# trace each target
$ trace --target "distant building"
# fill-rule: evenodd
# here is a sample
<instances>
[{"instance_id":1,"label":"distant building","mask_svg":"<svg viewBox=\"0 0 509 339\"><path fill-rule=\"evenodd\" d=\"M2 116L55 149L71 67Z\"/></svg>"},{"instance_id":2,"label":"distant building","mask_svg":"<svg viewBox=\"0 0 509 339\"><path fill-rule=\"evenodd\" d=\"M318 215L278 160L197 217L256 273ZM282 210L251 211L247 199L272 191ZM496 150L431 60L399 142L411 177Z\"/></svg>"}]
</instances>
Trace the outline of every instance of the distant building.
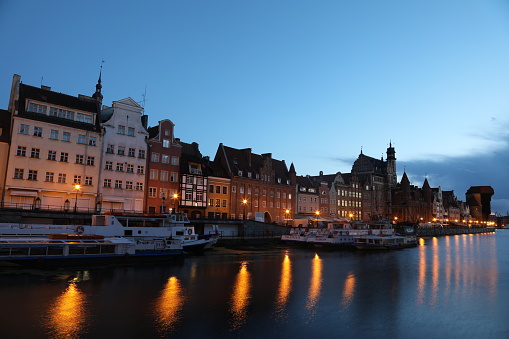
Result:
<instances>
[{"instance_id":1,"label":"distant building","mask_svg":"<svg viewBox=\"0 0 509 339\"><path fill-rule=\"evenodd\" d=\"M100 174L99 199L103 211L121 211L144 212L144 194L146 181L145 177L147 164L147 140L149 135L146 128L147 117L143 113L143 108L130 97L119 101L114 101L111 107L106 107L101 111L102 123L104 134L102 146L102 166Z\"/></svg>"},{"instance_id":2,"label":"distant building","mask_svg":"<svg viewBox=\"0 0 509 339\"><path fill-rule=\"evenodd\" d=\"M208 175L208 168L207 166L208 158L202 156L198 144L194 142L190 144L181 141L177 138L177 142L182 146L180 166L180 188L178 206L178 212L185 212L191 218L195 219L204 218L206 214L207 203Z\"/></svg>"},{"instance_id":3,"label":"distant building","mask_svg":"<svg viewBox=\"0 0 509 339\"><path fill-rule=\"evenodd\" d=\"M472 186L467 190L466 195L466 202L469 206L471 215L474 220L479 221L486 221L490 220L491 208L491 198L494 194L494 189L490 186Z\"/></svg>"},{"instance_id":4,"label":"distant building","mask_svg":"<svg viewBox=\"0 0 509 339\"><path fill-rule=\"evenodd\" d=\"M292 176L284 161L273 159L271 153L258 155L252 152L250 148L242 149L237 149L225 146L221 143L218 148L214 161L226 174L231 180L230 217L236 219L255 219L269 222L284 223L288 218L285 211L293 206L293 196L295 188L291 181ZM295 214L292 208L290 218Z\"/></svg>"},{"instance_id":5,"label":"distant building","mask_svg":"<svg viewBox=\"0 0 509 339\"><path fill-rule=\"evenodd\" d=\"M101 153L101 135L99 111L102 100L100 78L92 97L83 95L76 97L52 91L47 85L40 88L22 84L19 76L14 74L8 110L11 119L11 142L8 162L5 171L5 183L2 198L4 206L18 208L39 208L61 210L95 211Z\"/></svg>"}]
</instances>

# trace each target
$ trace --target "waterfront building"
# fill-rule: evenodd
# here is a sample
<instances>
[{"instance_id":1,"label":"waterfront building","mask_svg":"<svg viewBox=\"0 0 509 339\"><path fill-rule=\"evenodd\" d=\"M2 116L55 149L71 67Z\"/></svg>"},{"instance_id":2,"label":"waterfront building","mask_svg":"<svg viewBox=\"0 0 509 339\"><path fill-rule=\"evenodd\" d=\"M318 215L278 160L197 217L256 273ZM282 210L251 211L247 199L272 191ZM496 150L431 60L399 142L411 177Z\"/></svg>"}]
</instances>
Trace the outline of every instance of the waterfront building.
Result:
<instances>
[{"instance_id":1,"label":"waterfront building","mask_svg":"<svg viewBox=\"0 0 509 339\"><path fill-rule=\"evenodd\" d=\"M315 218L316 211L319 211L319 197L318 188L315 182L310 175L305 176L296 176L296 212L299 216L299 218Z\"/></svg>"},{"instance_id":2,"label":"waterfront building","mask_svg":"<svg viewBox=\"0 0 509 339\"><path fill-rule=\"evenodd\" d=\"M210 161L208 163L209 172L208 181L208 202L206 210L206 216L210 219L229 219L231 200L231 179L227 177L222 168L214 162Z\"/></svg>"},{"instance_id":3,"label":"waterfront building","mask_svg":"<svg viewBox=\"0 0 509 339\"><path fill-rule=\"evenodd\" d=\"M453 222L456 223L461 221L461 215L460 202L455 195L453 190L449 191L442 191L443 202L445 214L445 218L451 223Z\"/></svg>"},{"instance_id":4,"label":"waterfront building","mask_svg":"<svg viewBox=\"0 0 509 339\"><path fill-rule=\"evenodd\" d=\"M221 143L218 148L214 161L226 174L231 180L230 218L235 219L252 219L269 222L283 223L292 218L294 213L292 209L295 187L292 183L292 179L295 172L293 165L291 167L293 174L288 169L284 160L273 159L271 152L259 155L252 152L251 148L237 149L225 146Z\"/></svg>"},{"instance_id":5,"label":"waterfront building","mask_svg":"<svg viewBox=\"0 0 509 339\"><path fill-rule=\"evenodd\" d=\"M191 218L195 219L204 218L207 206L208 178L208 170L207 166L208 158L203 156L199 150L199 145L194 142L190 144L181 141L177 138L177 142L182 146L180 166L180 179L179 196L177 197L178 211L184 212Z\"/></svg>"},{"instance_id":6,"label":"waterfront building","mask_svg":"<svg viewBox=\"0 0 509 339\"><path fill-rule=\"evenodd\" d=\"M99 202L102 211L121 211L144 212L144 192L146 188L147 146L148 133L147 128L147 117L143 112L143 107L130 98L112 102L112 107L105 107L101 112L102 123L104 134L102 146L102 157L99 187Z\"/></svg>"},{"instance_id":7,"label":"waterfront building","mask_svg":"<svg viewBox=\"0 0 509 339\"><path fill-rule=\"evenodd\" d=\"M473 219L477 221L486 221L490 220L491 208L491 198L495 192L491 186L471 186L466 193L466 202L469 206L470 212Z\"/></svg>"},{"instance_id":8,"label":"waterfront building","mask_svg":"<svg viewBox=\"0 0 509 339\"><path fill-rule=\"evenodd\" d=\"M80 95L77 97L55 92L45 85L40 88L22 84L20 75L13 75L8 111L11 121L11 142L5 176L4 190L2 196L4 207L86 211L95 211L101 152L101 130L98 115L102 101L100 76L95 93L91 96Z\"/></svg>"},{"instance_id":9,"label":"waterfront building","mask_svg":"<svg viewBox=\"0 0 509 339\"><path fill-rule=\"evenodd\" d=\"M11 138L11 117L9 111L0 109L0 206L2 206L3 199L4 195L4 187L6 176L7 167L9 155L9 149Z\"/></svg>"},{"instance_id":10,"label":"waterfront building","mask_svg":"<svg viewBox=\"0 0 509 339\"><path fill-rule=\"evenodd\" d=\"M419 223L431 221L432 214L430 212L430 201L425 192L425 189L411 184L406 173L404 171L401 181L392 191L392 204L393 218L400 222L404 222ZM427 186L427 180L426 180L423 187Z\"/></svg>"},{"instance_id":11,"label":"waterfront building","mask_svg":"<svg viewBox=\"0 0 509 339\"><path fill-rule=\"evenodd\" d=\"M174 204L177 200L179 193L180 160L182 151L182 147L176 140L174 136L174 125L171 120L166 119L159 121L158 125L148 129L149 134L148 145L149 150L147 171L147 181L145 193L145 210L151 213L165 213L172 212L175 207Z\"/></svg>"}]
</instances>

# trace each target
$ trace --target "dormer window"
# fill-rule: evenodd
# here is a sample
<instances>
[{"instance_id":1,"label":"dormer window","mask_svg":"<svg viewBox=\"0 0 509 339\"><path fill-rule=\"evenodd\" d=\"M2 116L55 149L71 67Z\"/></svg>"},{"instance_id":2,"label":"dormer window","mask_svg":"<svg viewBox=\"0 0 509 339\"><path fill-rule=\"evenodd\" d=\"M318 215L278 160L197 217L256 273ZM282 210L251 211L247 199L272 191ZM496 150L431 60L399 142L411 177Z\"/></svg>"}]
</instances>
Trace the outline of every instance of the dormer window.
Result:
<instances>
[{"instance_id":1,"label":"dormer window","mask_svg":"<svg viewBox=\"0 0 509 339\"><path fill-rule=\"evenodd\" d=\"M250 172L248 172L248 178L251 178L252 177L252 173Z\"/></svg>"},{"instance_id":2,"label":"dormer window","mask_svg":"<svg viewBox=\"0 0 509 339\"><path fill-rule=\"evenodd\" d=\"M243 174L243 173L240 169L238 172L238 176L242 176Z\"/></svg>"},{"instance_id":3,"label":"dormer window","mask_svg":"<svg viewBox=\"0 0 509 339\"><path fill-rule=\"evenodd\" d=\"M170 147L170 143L168 139L163 139L163 146L164 148L168 148Z\"/></svg>"},{"instance_id":4,"label":"dormer window","mask_svg":"<svg viewBox=\"0 0 509 339\"><path fill-rule=\"evenodd\" d=\"M281 182L281 178L278 178L277 181L280 185Z\"/></svg>"}]
</instances>

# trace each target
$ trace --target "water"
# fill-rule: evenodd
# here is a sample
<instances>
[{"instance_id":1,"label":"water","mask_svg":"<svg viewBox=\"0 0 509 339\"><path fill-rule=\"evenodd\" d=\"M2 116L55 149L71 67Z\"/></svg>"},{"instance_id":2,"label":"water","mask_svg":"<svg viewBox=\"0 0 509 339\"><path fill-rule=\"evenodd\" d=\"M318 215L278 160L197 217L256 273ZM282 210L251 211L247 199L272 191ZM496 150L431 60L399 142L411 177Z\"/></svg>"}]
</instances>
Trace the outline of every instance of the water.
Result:
<instances>
[{"instance_id":1,"label":"water","mask_svg":"<svg viewBox=\"0 0 509 339\"><path fill-rule=\"evenodd\" d=\"M318 338L509 338L509 287L509 231L502 230L494 234L453 236L421 240L421 246L397 251L368 253L355 251L325 252L288 248L266 251L238 251L218 249L203 256L190 257L180 264L56 270L0 270L0 338Z\"/></svg>"}]
</instances>

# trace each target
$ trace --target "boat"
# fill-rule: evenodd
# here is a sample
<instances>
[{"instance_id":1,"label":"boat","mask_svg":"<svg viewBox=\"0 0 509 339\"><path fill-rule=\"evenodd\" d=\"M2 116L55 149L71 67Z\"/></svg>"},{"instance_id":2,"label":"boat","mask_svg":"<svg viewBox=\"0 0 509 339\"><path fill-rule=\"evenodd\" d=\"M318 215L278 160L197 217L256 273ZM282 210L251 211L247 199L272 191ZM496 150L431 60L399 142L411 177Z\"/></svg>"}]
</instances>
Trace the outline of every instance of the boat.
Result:
<instances>
[{"instance_id":1,"label":"boat","mask_svg":"<svg viewBox=\"0 0 509 339\"><path fill-rule=\"evenodd\" d=\"M357 249L364 250L378 250L399 249L404 248L413 247L417 246L417 240L415 236L405 236L397 234L386 235L384 234L379 234L377 235L366 235L355 237L353 244Z\"/></svg>"},{"instance_id":2,"label":"boat","mask_svg":"<svg viewBox=\"0 0 509 339\"><path fill-rule=\"evenodd\" d=\"M0 266L31 266L60 265L86 263L129 263L141 260L145 261L150 260L165 261L176 258L182 258L184 253L181 246L173 245L163 250L158 249L157 246L145 244L145 249L140 248L135 240L121 237L106 237L99 235L84 235L60 233L54 233L47 236L9 236L0 238Z\"/></svg>"},{"instance_id":3,"label":"boat","mask_svg":"<svg viewBox=\"0 0 509 339\"><path fill-rule=\"evenodd\" d=\"M193 226L189 225L189 220L184 213L162 214L107 214L92 215L92 225L61 225L0 223L0 238L16 236L21 237L33 237L48 236L53 233L84 235L98 235L106 237L121 237L135 241L136 249L141 251L154 250L169 250L176 246L181 246L185 252L194 252L212 248L217 242L219 235L215 234L204 236L197 235Z\"/></svg>"}]
</instances>

